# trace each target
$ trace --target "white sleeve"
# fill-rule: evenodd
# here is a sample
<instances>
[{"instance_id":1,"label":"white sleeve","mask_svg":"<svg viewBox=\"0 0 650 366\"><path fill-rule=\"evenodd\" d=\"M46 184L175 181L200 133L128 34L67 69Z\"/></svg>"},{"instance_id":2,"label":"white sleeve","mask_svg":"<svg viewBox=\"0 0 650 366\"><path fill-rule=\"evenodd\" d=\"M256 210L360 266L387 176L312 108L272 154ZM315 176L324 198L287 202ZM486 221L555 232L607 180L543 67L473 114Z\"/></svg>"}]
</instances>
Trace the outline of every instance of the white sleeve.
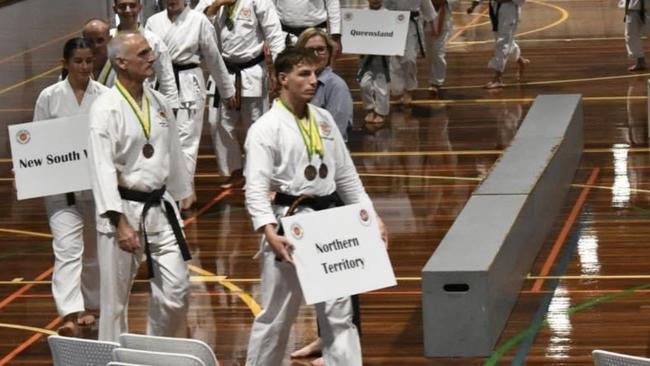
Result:
<instances>
[{"instance_id":1,"label":"white sleeve","mask_svg":"<svg viewBox=\"0 0 650 366\"><path fill-rule=\"evenodd\" d=\"M246 207L251 217L254 229L257 230L268 224L278 224L273 212L269 196L271 180L274 164L274 149L267 139L276 135L266 131L257 124L253 124L248 133L245 144L246 157L245 172L244 174L246 178L245 201Z\"/></svg>"},{"instance_id":2,"label":"white sleeve","mask_svg":"<svg viewBox=\"0 0 650 366\"><path fill-rule=\"evenodd\" d=\"M169 140L170 168L167 184L167 189L176 202L189 197L193 194L192 187L192 180L184 162L184 155L180 147L180 140L177 126L177 122L171 109L167 106L164 106L165 114L170 118L168 136Z\"/></svg>"},{"instance_id":3,"label":"white sleeve","mask_svg":"<svg viewBox=\"0 0 650 366\"><path fill-rule=\"evenodd\" d=\"M155 43L156 59L154 66L157 80L159 84L159 91L166 97L167 101L172 108L179 108L180 106L178 94L178 89L176 85L172 64L171 56L169 55L168 48L161 39Z\"/></svg>"},{"instance_id":4,"label":"white sleeve","mask_svg":"<svg viewBox=\"0 0 650 366\"><path fill-rule=\"evenodd\" d=\"M35 104L33 117L33 121L37 121L50 119L49 102L49 98L47 94L42 91L39 95Z\"/></svg>"},{"instance_id":5,"label":"white sleeve","mask_svg":"<svg viewBox=\"0 0 650 366\"><path fill-rule=\"evenodd\" d=\"M255 0L254 3L258 20L264 34L265 38L269 45L273 60L277 57L277 55L285 49L285 38L281 26L280 20L275 7L270 0Z\"/></svg>"},{"instance_id":6,"label":"white sleeve","mask_svg":"<svg viewBox=\"0 0 650 366\"><path fill-rule=\"evenodd\" d=\"M340 0L325 0L325 4L328 18L328 29L330 34L341 34L341 23Z\"/></svg>"},{"instance_id":7,"label":"white sleeve","mask_svg":"<svg viewBox=\"0 0 650 366\"><path fill-rule=\"evenodd\" d=\"M112 211L122 213L122 201L118 189L117 170L114 164L115 150L114 151L115 142L111 135L110 129L115 126L115 117L111 111L101 107L97 102L91 107L90 118L91 124L90 126L88 148L89 156L89 167L91 184L97 213L104 218L107 212Z\"/></svg>"},{"instance_id":8,"label":"white sleeve","mask_svg":"<svg viewBox=\"0 0 650 366\"><path fill-rule=\"evenodd\" d=\"M228 72L218 47L216 32L214 27L205 16L200 18L200 34L199 38L201 55L205 62L209 72L214 79L220 95L222 99L227 99L235 95L234 78Z\"/></svg>"}]
</instances>

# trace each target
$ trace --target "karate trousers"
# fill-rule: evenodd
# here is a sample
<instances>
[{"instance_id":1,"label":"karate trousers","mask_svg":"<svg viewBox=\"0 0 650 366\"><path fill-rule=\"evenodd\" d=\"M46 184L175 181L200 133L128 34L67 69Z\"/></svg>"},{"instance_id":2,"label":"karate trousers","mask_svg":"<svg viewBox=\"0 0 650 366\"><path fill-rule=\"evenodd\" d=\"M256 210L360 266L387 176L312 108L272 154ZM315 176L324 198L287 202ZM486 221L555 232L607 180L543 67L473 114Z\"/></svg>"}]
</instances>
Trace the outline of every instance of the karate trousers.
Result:
<instances>
[{"instance_id":1,"label":"karate trousers","mask_svg":"<svg viewBox=\"0 0 650 366\"><path fill-rule=\"evenodd\" d=\"M384 116L388 115L390 106L388 84L385 74L379 69L371 67L362 76L359 82L360 86L363 105L365 111L373 111Z\"/></svg>"},{"instance_id":2,"label":"karate trousers","mask_svg":"<svg viewBox=\"0 0 650 366\"><path fill-rule=\"evenodd\" d=\"M261 256L262 278L262 305L264 310L255 318L251 331L248 347L247 366L281 366L286 352L290 331L303 301L303 296L295 269L291 264L277 261L274 253L266 242ZM326 365L362 366L362 358L360 340L357 330L352 321L353 314L351 298L347 297L331 301L315 304L320 329L324 360Z\"/></svg>"},{"instance_id":3,"label":"karate trousers","mask_svg":"<svg viewBox=\"0 0 650 366\"><path fill-rule=\"evenodd\" d=\"M188 267L183 258L172 230L148 234L154 271L154 277L150 279L151 291L149 302L147 325L147 335L185 337L187 330L187 316L189 297L189 274ZM141 249L133 255L119 248L115 234L99 233L98 252L100 264L101 280L100 290L102 299L100 310L99 331L99 340L108 341L118 341L121 333L128 332L128 303L132 286L140 264L144 259L144 238L140 237Z\"/></svg>"},{"instance_id":4,"label":"karate trousers","mask_svg":"<svg viewBox=\"0 0 650 366\"><path fill-rule=\"evenodd\" d=\"M391 56L390 62L391 93L395 96L403 95L406 91L411 91L417 88L417 59L420 49L416 25L413 21L409 21L409 28L408 30L404 56ZM420 34L423 35L419 22L417 27L420 27ZM424 38L420 41L424 42Z\"/></svg>"},{"instance_id":5,"label":"karate trousers","mask_svg":"<svg viewBox=\"0 0 650 366\"><path fill-rule=\"evenodd\" d=\"M514 40L514 36L517 30L519 21L519 7L511 2L501 3L498 13L498 30L494 33L495 41L493 58L488 62L488 67L500 72L504 72L508 60L515 61L520 58L521 54L520 48Z\"/></svg>"},{"instance_id":6,"label":"karate trousers","mask_svg":"<svg viewBox=\"0 0 650 366\"><path fill-rule=\"evenodd\" d=\"M181 72L193 73L196 81L195 100L190 103L185 103L181 101L181 106L176 117L181 149L185 158L186 167L193 181L194 174L196 169L199 145L203 126L203 119L207 92L206 91L205 80L201 69L199 67Z\"/></svg>"},{"instance_id":7,"label":"karate trousers","mask_svg":"<svg viewBox=\"0 0 650 366\"><path fill-rule=\"evenodd\" d=\"M628 57L634 59L642 58L645 56L643 40L641 38L643 34L650 35L650 20L646 14L646 19L645 23L641 22L640 10L630 10L625 17L625 40Z\"/></svg>"},{"instance_id":8,"label":"karate trousers","mask_svg":"<svg viewBox=\"0 0 650 366\"><path fill-rule=\"evenodd\" d=\"M52 291L58 314L62 316L87 310L99 310L99 268L97 260L97 241L95 225L95 209L91 190L74 193L74 204L70 206L65 194L45 197L45 202L48 219L53 238L52 244L55 258L52 280Z\"/></svg>"},{"instance_id":9,"label":"karate trousers","mask_svg":"<svg viewBox=\"0 0 650 366\"><path fill-rule=\"evenodd\" d=\"M441 33L434 37L428 32L426 32L427 54L427 59L429 66L429 84L432 85L441 86L445 83L447 67L446 56L447 45L453 30L453 16L451 8L447 5L446 6ZM434 22L433 26L437 28L438 22L438 18Z\"/></svg>"}]
</instances>

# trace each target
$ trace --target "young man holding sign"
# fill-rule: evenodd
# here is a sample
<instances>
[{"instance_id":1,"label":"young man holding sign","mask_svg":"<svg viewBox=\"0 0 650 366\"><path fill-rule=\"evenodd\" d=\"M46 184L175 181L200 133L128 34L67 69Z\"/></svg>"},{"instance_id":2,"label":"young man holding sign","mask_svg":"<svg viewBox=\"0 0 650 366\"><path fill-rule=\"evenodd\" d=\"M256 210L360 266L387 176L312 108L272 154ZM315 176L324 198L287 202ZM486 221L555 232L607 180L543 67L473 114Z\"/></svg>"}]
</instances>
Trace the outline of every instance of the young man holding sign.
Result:
<instances>
[{"instance_id":1,"label":"young man holding sign","mask_svg":"<svg viewBox=\"0 0 650 366\"><path fill-rule=\"evenodd\" d=\"M302 293L293 262L291 244L278 228L279 217L289 214L290 207L297 214L336 206L338 202L351 203L370 202L340 133L329 112L307 103L313 97L317 84L316 71L318 60L312 51L289 48L277 57L274 68L280 88L280 96L269 111L260 118L249 130L245 146L248 157L246 167L246 205L256 230L264 234L262 257L262 312L257 316L252 327L248 349L247 366L281 365L286 349L290 330L303 299ZM322 340L324 361L328 365L362 366L361 350L358 333L352 322L351 300L347 297L316 304ZM382 230L382 237L386 240L386 232L377 216ZM274 194L273 203L268 199Z\"/></svg>"}]
</instances>

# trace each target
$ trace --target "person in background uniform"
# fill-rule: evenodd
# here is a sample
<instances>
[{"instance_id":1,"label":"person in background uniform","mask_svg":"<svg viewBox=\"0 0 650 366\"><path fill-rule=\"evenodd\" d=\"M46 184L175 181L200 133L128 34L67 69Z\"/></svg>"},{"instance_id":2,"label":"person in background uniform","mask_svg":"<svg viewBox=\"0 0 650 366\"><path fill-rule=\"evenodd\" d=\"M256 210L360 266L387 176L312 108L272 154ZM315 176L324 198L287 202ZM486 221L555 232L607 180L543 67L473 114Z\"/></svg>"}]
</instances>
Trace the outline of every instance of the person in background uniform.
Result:
<instances>
[{"instance_id":1,"label":"person in background uniform","mask_svg":"<svg viewBox=\"0 0 650 366\"><path fill-rule=\"evenodd\" d=\"M239 105L235 109L219 108L218 117L213 120L209 119L212 137L220 175L230 177L221 187L225 189L234 187L243 186L243 141L250 125L268 110L269 88L267 70L263 49L264 43L268 43L271 54L274 59L285 47L284 40L278 16L271 0L204 0L197 5L197 10L202 10L213 22L217 31L219 47L227 68L234 79Z\"/></svg>"},{"instance_id":2,"label":"person in background uniform","mask_svg":"<svg viewBox=\"0 0 650 366\"><path fill-rule=\"evenodd\" d=\"M117 341L121 333L128 332L127 306L132 285L142 259L146 257L151 289L146 334L162 336L185 336L189 291L189 273L186 261L191 257L179 222L180 218L175 202L179 201L186 207L192 195L191 179L184 164L173 113L165 97L150 88L144 81L153 75L154 53L140 32L119 32L108 45L108 55L117 74L115 86L96 100L91 109L91 122L88 145L92 188L97 212L98 249L101 277L100 291L102 300L100 308L99 340Z\"/></svg>"},{"instance_id":3,"label":"person in background uniform","mask_svg":"<svg viewBox=\"0 0 650 366\"><path fill-rule=\"evenodd\" d=\"M516 60L518 67L518 80L523 78L524 70L530 61L521 56L521 49L514 39L521 17L521 8L526 0L489 0L489 12L495 39L494 52L493 58L489 62L487 66L495 70L494 78L484 86L488 89L503 88L505 85L502 77L508 60ZM476 6L480 4L482 0L477 1L475 0L467 11L468 15L472 13Z\"/></svg>"},{"instance_id":4,"label":"person in background uniform","mask_svg":"<svg viewBox=\"0 0 650 366\"><path fill-rule=\"evenodd\" d=\"M55 257L54 270L52 277L52 291L58 313L63 319L57 333L66 336L77 336L81 333L79 326L94 324L99 308L99 269L97 261L97 247L94 216L95 212L91 190L44 197L48 219L53 238L52 243ZM108 89L92 80L93 63L94 59L90 43L82 38L74 38L67 41L64 46L62 63L63 69L62 81L48 87L39 94L34 110L34 121L45 120L66 117L88 113L93 102Z\"/></svg>"},{"instance_id":5,"label":"person in background uniform","mask_svg":"<svg viewBox=\"0 0 650 366\"><path fill-rule=\"evenodd\" d=\"M114 0L113 9L119 18L119 25L110 31L111 37L122 31L137 31L142 33L153 50L155 59L154 64L155 75L148 80L152 88L159 90L162 94L166 96L170 106L174 109L179 109L178 91L176 87L175 82L171 59L166 46L162 40L155 34L144 29L138 20L142 7L140 0ZM155 88L157 83L160 88ZM112 84L106 86L112 87Z\"/></svg>"},{"instance_id":6,"label":"person in background uniform","mask_svg":"<svg viewBox=\"0 0 650 366\"><path fill-rule=\"evenodd\" d=\"M650 22L647 15L648 7L650 3L646 3L646 0L621 0L618 5L624 9L625 13L624 19L625 23L625 41L628 57L635 60L635 64L627 69L632 72L645 70L647 68L642 37L643 32L648 36L650 32L648 25Z\"/></svg>"},{"instance_id":7,"label":"person in background uniform","mask_svg":"<svg viewBox=\"0 0 650 366\"><path fill-rule=\"evenodd\" d=\"M426 22L431 22L435 16L435 11L430 0L411 1L399 0L385 0L384 5L388 10L410 11L410 19L404 56L392 56L390 65L391 93L394 97L398 98L403 105L407 106L411 104L412 100L411 92L417 88L417 61L418 55L425 57L423 26L421 18Z\"/></svg>"},{"instance_id":8,"label":"person in background uniform","mask_svg":"<svg viewBox=\"0 0 650 366\"><path fill-rule=\"evenodd\" d=\"M353 117L353 101L348 87L344 80L333 71L330 65L334 52L333 42L324 31L314 28L309 28L303 32L296 42L297 47L308 49L316 54L319 60L317 67L318 82L315 94L310 103L326 110L331 114L345 142L347 142L348 130L352 125Z\"/></svg>"},{"instance_id":9,"label":"person in background uniform","mask_svg":"<svg viewBox=\"0 0 650 366\"><path fill-rule=\"evenodd\" d=\"M437 15L431 25L430 31L426 32L427 48L427 52L429 67L429 90L438 95L445 81L447 68L446 55L447 46L453 30L453 15L451 6L455 0L432 0Z\"/></svg>"},{"instance_id":10,"label":"person in background uniform","mask_svg":"<svg viewBox=\"0 0 650 366\"><path fill-rule=\"evenodd\" d=\"M334 49L333 58L337 58L341 51L341 25L340 0L273 0L279 15L282 25L282 29L285 33L287 45L291 45L295 43L297 39L303 31L309 28L318 28L327 31L334 42Z\"/></svg>"},{"instance_id":11,"label":"person in background uniform","mask_svg":"<svg viewBox=\"0 0 650 366\"><path fill-rule=\"evenodd\" d=\"M203 118L206 96L205 80L199 62L204 61L210 74L216 82L216 86L225 107L231 109L236 108L235 83L232 77L228 72L218 48L215 29L205 15L187 7L184 0L167 0L167 10L158 13L149 18L145 28L159 36L167 46L172 60L181 107L177 118L182 150L186 159L186 167L192 178L196 168L199 144L203 125ZM193 201L197 196L193 195Z\"/></svg>"},{"instance_id":12,"label":"person in background uniform","mask_svg":"<svg viewBox=\"0 0 650 366\"><path fill-rule=\"evenodd\" d=\"M254 229L264 234L261 251L262 311L254 320L248 345L247 366L282 365L291 327L296 317L303 298L291 255L291 246L287 238L278 232L278 218L285 215L292 204L296 207L295 214L332 207L344 203L370 202L341 135L329 112L308 103L313 96L317 86L316 65L320 62L313 52L298 48L289 48L276 58L274 69L280 88L280 95L268 112L251 126L245 144L247 162L245 166L246 186L246 207L251 217ZM334 301L315 304L321 332L324 362L329 365L359 366L363 364L358 332L352 321L352 307L348 297ZM386 241L386 233L382 223L382 236ZM309 195L310 200L295 201ZM273 202L268 198L274 193Z\"/></svg>"},{"instance_id":13,"label":"person in background uniform","mask_svg":"<svg viewBox=\"0 0 650 366\"><path fill-rule=\"evenodd\" d=\"M107 54L107 43L111 40L110 29L110 25L105 20L94 18L86 22L82 29L82 37L90 42L94 58L93 79L103 85L113 86L115 75L110 65Z\"/></svg>"},{"instance_id":14,"label":"person in background uniform","mask_svg":"<svg viewBox=\"0 0 650 366\"><path fill-rule=\"evenodd\" d=\"M390 73L389 64L390 60L389 56L373 55L360 55L359 69L357 75L357 80L360 86L363 105L366 114L364 118L365 123L372 124L383 124L388 116L390 107L389 92ZM368 0L370 10L379 10L384 9L383 4L383 0Z\"/></svg>"}]
</instances>

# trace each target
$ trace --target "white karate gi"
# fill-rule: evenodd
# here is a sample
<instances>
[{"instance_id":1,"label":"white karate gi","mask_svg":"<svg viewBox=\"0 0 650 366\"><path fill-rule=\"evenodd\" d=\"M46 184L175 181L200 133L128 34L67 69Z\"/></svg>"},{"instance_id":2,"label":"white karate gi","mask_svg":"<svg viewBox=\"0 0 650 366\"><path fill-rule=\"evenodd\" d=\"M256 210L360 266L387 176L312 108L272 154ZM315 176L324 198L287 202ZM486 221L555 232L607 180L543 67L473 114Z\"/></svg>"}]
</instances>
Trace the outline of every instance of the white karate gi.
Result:
<instances>
[{"instance_id":1,"label":"white karate gi","mask_svg":"<svg viewBox=\"0 0 650 366\"><path fill-rule=\"evenodd\" d=\"M155 59L153 66L155 72L154 76L147 80L151 88L155 88L155 84L159 84L158 91L166 97L171 108L180 108L178 96L178 91L175 82L171 58L167 47L158 35L139 26L138 30L145 38L152 49ZM105 85L111 88L114 84L116 75L115 72L111 67L111 72ZM117 28L111 28L110 33L111 37L115 37L118 32ZM110 66L110 60L106 62Z\"/></svg>"},{"instance_id":2,"label":"white karate gi","mask_svg":"<svg viewBox=\"0 0 650 366\"><path fill-rule=\"evenodd\" d=\"M208 118L220 175L229 176L232 172L243 168L242 145L244 139L250 125L268 110L268 77L266 64L263 60L260 64L241 70L241 89L240 110L232 110L221 107L217 113L218 118L214 119ZM239 0L234 14L234 24L231 31L226 25L227 13L227 7L222 6L215 17L214 22L218 37L220 50L223 57L227 62L235 64L242 64L250 61L263 54L264 41L267 40L274 59L285 47L284 38L279 19L271 0ZM207 5L211 4L213 0L204 0Z\"/></svg>"},{"instance_id":3,"label":"white karate gi","mask_svg":"<svg viewBox=\"0 0 650 366\"><path fill-rule=\"evenodd\" d=\"M94 207L91 190L74 192L75 204L69 205L65 194L55 195L44 197L50 227L53 237L52 243L55 257L54 270L52 281L52 290L58 313L62 316L90 309L99 309L99 270L97 260L97 241L95 228ZM37 100L34 111L34 121L66 117L88 113L93 102L108 89L97 82L90 80L81 103L78 103L68 78L48 87L41 92Z\"/></svg>"},{"instance_id":4,"label":"white karate gi","mask_svg":"<svg viewBox=\"0 0 650 366\"><path fill-rule=\"evenodd\" d=\"M406 43L404 56L392 56L390 64L391 86L391 93L394 95L401 95L417 88L417 58L421 51L420 46L420 41L425 48L424 31L422 25L422 18L425 21L432 21L435 16L435 10L430 0L386 0L384 3L385 9L394 10L420 12L417 22L410 20ZM418 33L420 37L418 42Z\"/></svg>"},{"instance_id":5,"label":"white karate gi","mask_svg":"<svg viewBox=\"0 0 650 366\"><path fill-rule=\"evenodd\" d=\"M173 64L180 65L199 64L200 61L204 61L210 74L216 82L216 85L222 99L227 99L235 96L234 80L228 72L218 49L215 29L205 15L187 7L172 23L165 10L150 17L145 28L157 34L167 45ZM181 140L181 148L186 159L186 166L189 173L193 177L196 167L199 144L203 125L203 117L206 95L205 80L201 69L197 67L188 70L180 71L178 75L181 110L179 110L177 118L179 135Z\"/></svg>"},{"instance_id":6,"label":"white karate gi","mask_svg":"<svg viewBox=\"0 0 650 366\"><path fill-rule=\"evenodd\" d=\"M340 0L273 0L282 24L295 28L305 28L316 27L323 23L327 23L327 29L329 34L341 34ZM295 43L297 36L290 34L291 43ZM287 33L284 31L283 37L287 38Z\"/></svg>"},{"instance_id":7,"label":"white karate gi","mask_svg":"<svg viewBox=\"0 0 650 366\"><path fill-rule=\"evenodd\" d=\"M488 67L500 72L504 71L508 60L515 61L521 57L521 51L519 46L514 39L521 17L521 8L526 0L513 0L499 4L495 0L490 0L494 10L497 11L498 23L498 27L496 32L494 32L495 41L493 58L488 62Z\"/></svg>"},{"instance_id":8,"label":"white karate gi","mask_svg":"<svg viewBox=\"0 0 650 366\"><path fill-rule=\"evenodd\" d=\"M390 78L390 56L364 55L361 60L359 81L364 110L368 112L373 111L383 116L388 115L390 108L388 76ZM363 68L365 57L370 57L367 67ZM381 59L384 57L385 61Z\"/></svg>"},{"instance_id":9,"label":"white karate gi","mask_svg":"<svg viewBox=\"0 0 650 366\"><path fill-rule=\"evenodd\" d=\"M434 37L430 32L426 32L427 55L427 59L429 66L429 85L442 86L446 78L447 65L446 60L446 55L447 45L453 30L453 20L452 5L457 1L451 0L446 0L440 7L444 7L444 11L440 10L436 13L432 26L436 31L440 26L440 33Z\"/></svg>"},{"instance_id":10,"label":"white karate gi","mask_svg":"<svg viewBox=\"0 0 650 366\"><path fill-rule=\"evenodd\" d=\"M645 57L644 46L642 38L641 38L644 33L646 36L650 35L650 17L647 16L650 11L650 1L640 0L629 0L627 12L625 15L625 40L628 57L632 59L637 59ZM641 15L641 1L644 1L645 22L642 22ZM619 7L625 9L625 0L621 0L619 3Z\"/></svg>"},{"instance_id":11,"label":"white karate gi","mask_svg":"<svg viewBox=\"0 0 650 366\"><path fill-rule=\"evenodd\" d=\"M98 255L100 261L102 301L100 311L99 340L117 341L121 333L128 331L127 308L130 291L140 263L143 258L144 240L142 236L142 226L146 227L154 268L154 276L151 280L151 291L147 329L148 334L164 336L185 336L189 290L189 272L162 206L151 207L143 224L141 218L143 203L121 199L117 186L148 193L166 185L165 200L178 201L191 195L191 181L184 164L173 114L162 95L148 88L145 83L144 92L150 102L151 136L149 142L155 149L153 156L147 159L142 155L142 148L147 141L137 118L127 102L115 87L103 95L92 105L89 144L89 152L91 179L98 215L96 228L99 232ZM120 212L125 216L132 227L140 233L141 248L136 254L131 254L119 248L116 235L116 229L110 222L107 216L108 211ZM176 209L175 215L180 219Z\"/></svg>"},{"instance_id":12,"label":"white karate gi","mask_svg":"<svg viewBox=\"0 0 650 366\"><path fill-rule=\"evenodd\" d=\"M371 202L363 187L341 135L330 114L324 110L309 104L310 113L314 113L324 145L324 162L330 170L325 179L317 178L310 182L303 175L304 168L310 163L302 137L293 115L276 102L250 129L246 141L247 163L245 167L246 185L246 206L252 219L254 230L258 230L268 224L279 223L279 218L288 210L286 206L272 205L268 198L270 192L280 192L297 196L304 194L326 196L337 190L344 203ZM248 348L247 366L271 365L281 365L286 349L290 330L303 299L295 268L286 262L278 262L269 244L263 241L261 252L262 276L262 306L264 310L256 317L252 327ZM342 365L351 366L362 365L360 344L357 330L352 321L352 307L349 298L343 298L331 302L315 304L320 326L324 360L327 365ZM311 164L317 167L322 163L318 155L312 157ZM309 212L311 208L299 207L296 213Z\"/></svg>"}]
</instances>

